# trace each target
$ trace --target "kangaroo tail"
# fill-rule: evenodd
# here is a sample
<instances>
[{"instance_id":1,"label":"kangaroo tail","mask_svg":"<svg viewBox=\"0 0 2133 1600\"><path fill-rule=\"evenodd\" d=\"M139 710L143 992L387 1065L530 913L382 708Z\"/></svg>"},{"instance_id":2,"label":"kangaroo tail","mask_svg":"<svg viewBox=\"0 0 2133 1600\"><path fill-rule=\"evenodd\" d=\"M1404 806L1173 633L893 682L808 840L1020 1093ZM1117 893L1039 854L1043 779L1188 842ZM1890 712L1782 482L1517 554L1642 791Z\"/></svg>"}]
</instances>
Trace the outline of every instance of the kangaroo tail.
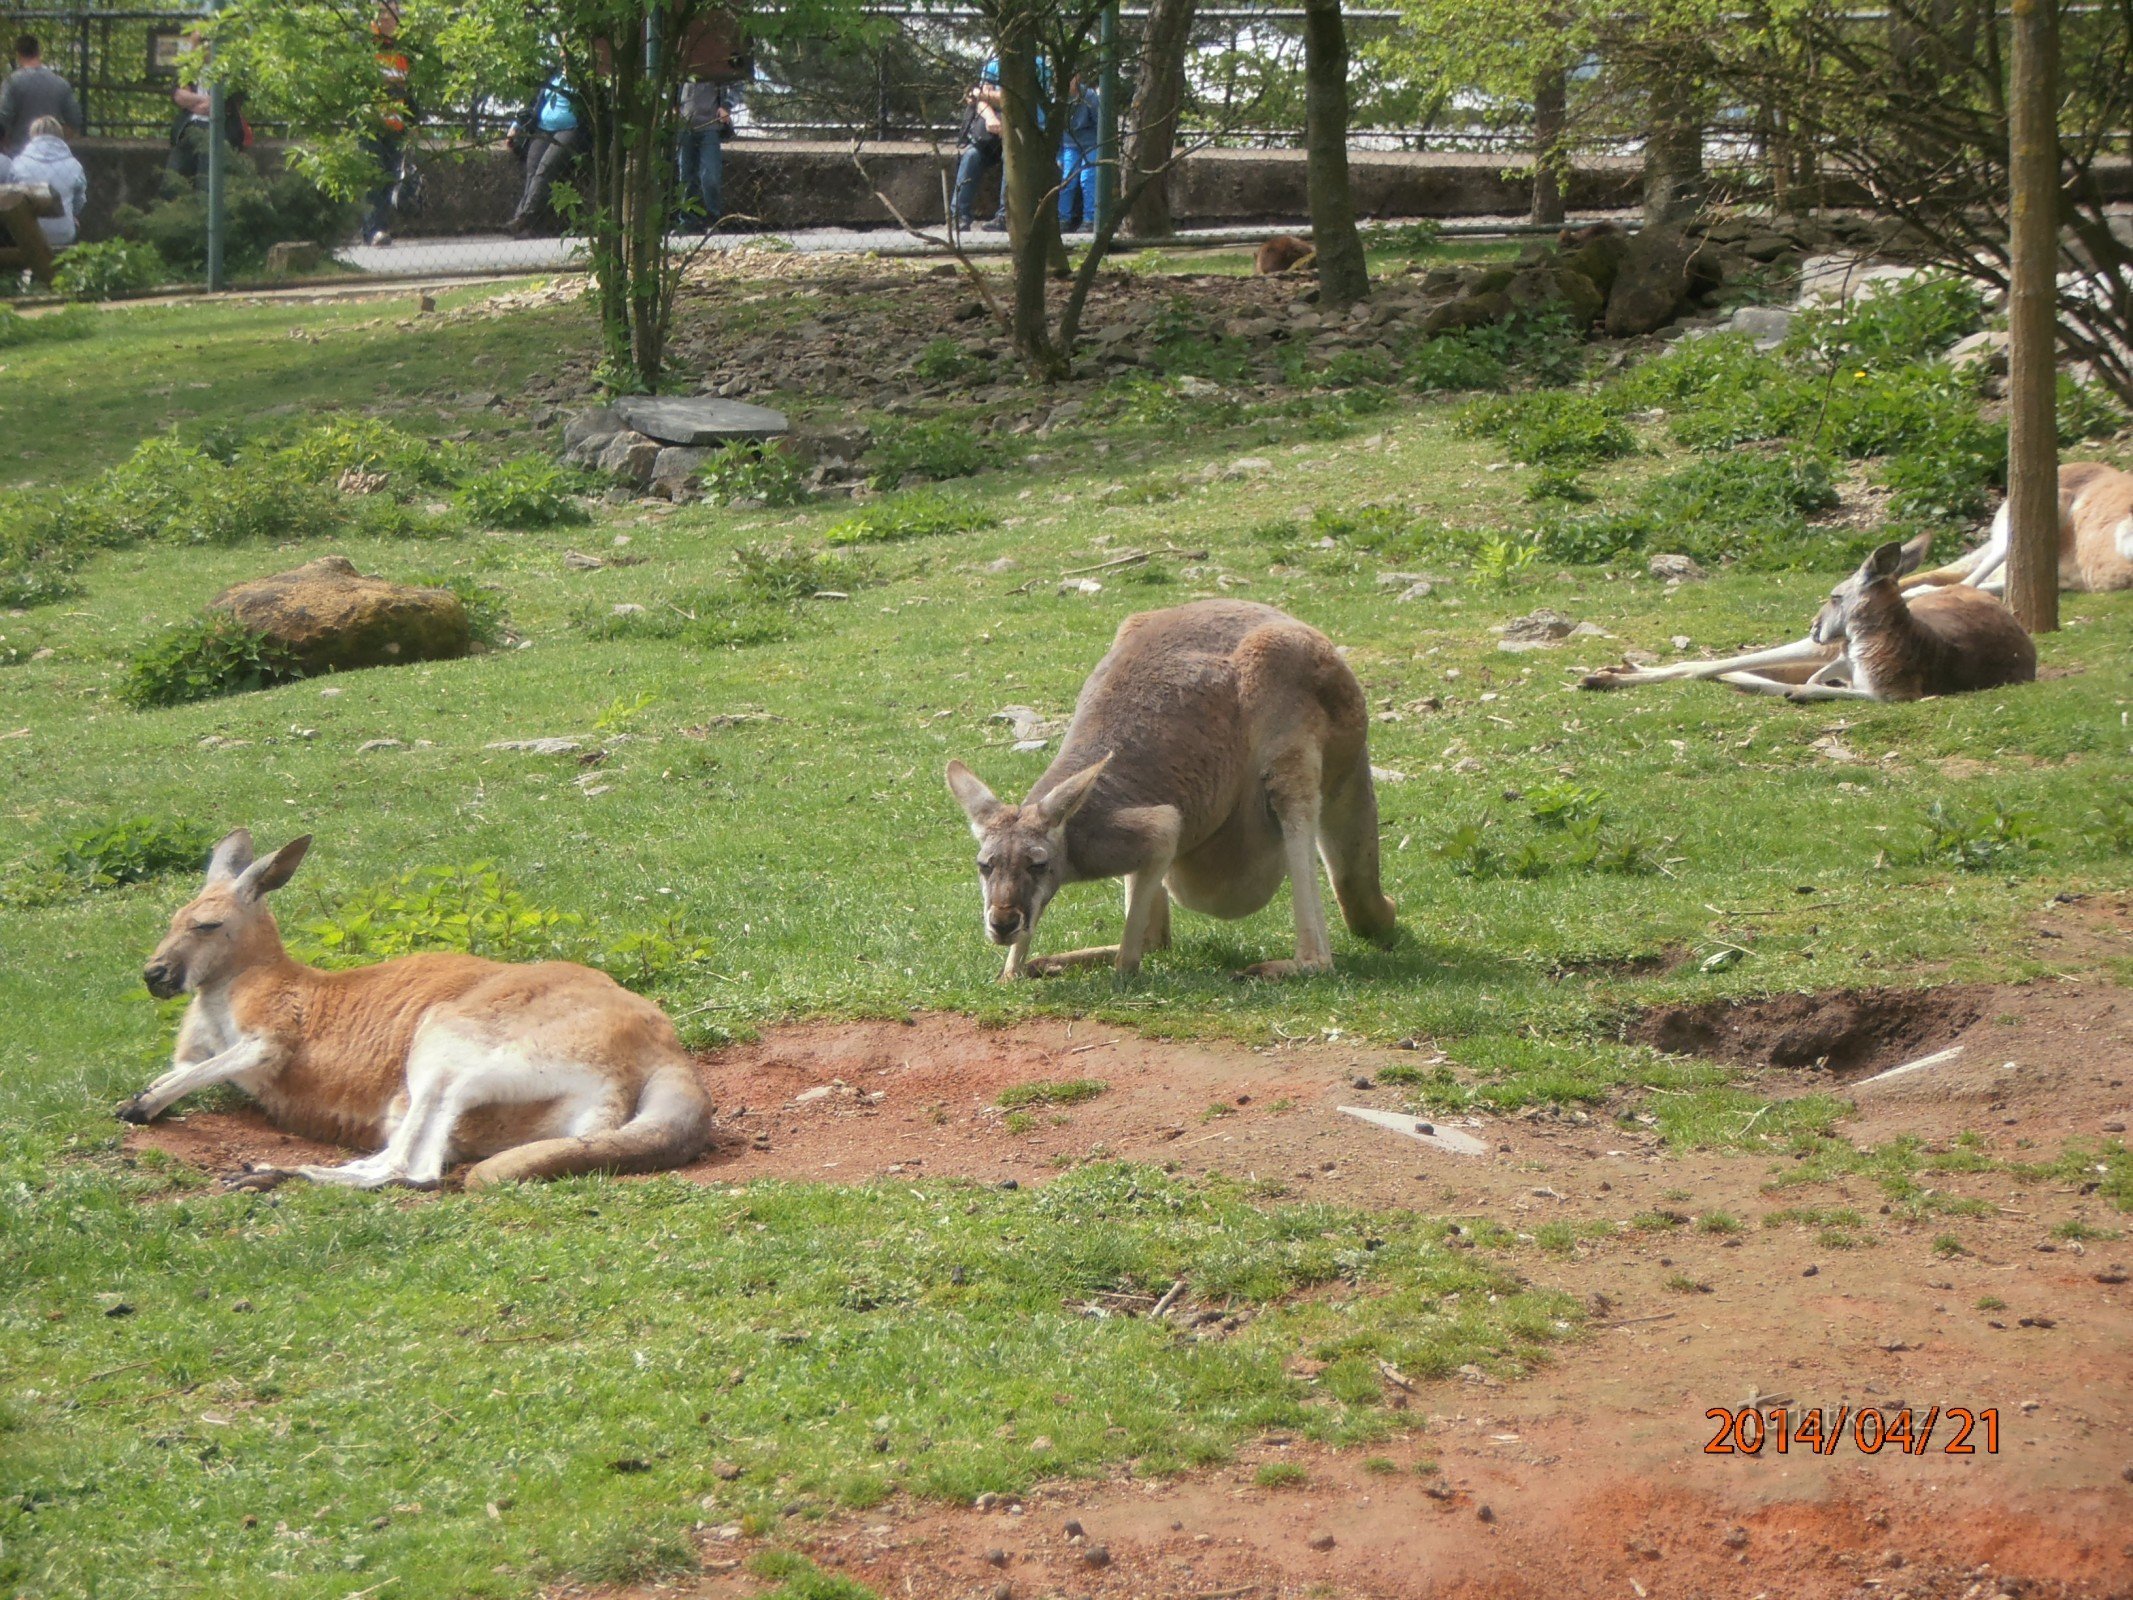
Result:
<instances>
[{"instance_id":1,"label":"kangaroo tail","mask_svg":"<svg viewBox=\"0 0 2133 1600\"><path fill-rule=\"evenodd\" d=\"M702 1152L709 1140L713 1108L704 1089L687 1061L675 1061L656 1068L645 1081L634 1114L618 1127L588 1136L547 1139L505 1150L479 1163L468 1172L464 1187L471 1191L511 1182L542 1180L589 1173L634 1173L667 1169L686 1164Z\"/></svg>"}]
</instances>

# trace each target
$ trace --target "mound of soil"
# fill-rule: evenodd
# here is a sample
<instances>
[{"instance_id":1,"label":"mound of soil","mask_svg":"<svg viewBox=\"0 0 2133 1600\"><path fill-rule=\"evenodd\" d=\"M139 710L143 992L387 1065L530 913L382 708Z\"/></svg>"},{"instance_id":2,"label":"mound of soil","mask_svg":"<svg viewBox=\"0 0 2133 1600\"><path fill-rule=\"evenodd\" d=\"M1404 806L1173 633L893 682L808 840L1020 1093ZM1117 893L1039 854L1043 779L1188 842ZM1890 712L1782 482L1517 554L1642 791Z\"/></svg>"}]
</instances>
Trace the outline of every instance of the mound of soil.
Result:
<instances>
[{"instance_id":1,"label":"mound of soil","mask_svg":"<svg viewBox=\"0 0 2133 1600\"><path fill-rule=\"evenodd\" d=\"M1953 1044L1984 1015L1996 991L1987 986L1926 989L1868 989L1785 995L1747 1001L1709 1001L1654 1009L1640 1014L1624 1029L1624 1037L1667 1051L1735 1064L1826 1070L1843 1077L1875 1073Z\"/></svg>"}]
</instances>

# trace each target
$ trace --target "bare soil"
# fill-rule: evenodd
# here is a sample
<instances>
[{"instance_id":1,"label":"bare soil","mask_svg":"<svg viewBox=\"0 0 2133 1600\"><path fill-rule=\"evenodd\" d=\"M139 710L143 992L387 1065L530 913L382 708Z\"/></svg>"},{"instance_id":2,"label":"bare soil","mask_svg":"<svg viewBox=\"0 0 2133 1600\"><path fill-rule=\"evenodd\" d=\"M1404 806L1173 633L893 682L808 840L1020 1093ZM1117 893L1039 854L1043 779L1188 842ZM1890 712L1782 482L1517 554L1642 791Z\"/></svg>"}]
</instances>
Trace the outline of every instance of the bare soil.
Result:
<instances>
[{"instance_id":1,"label":"bare soil","mask_svg":"<svg viewBox=\"0 0 2133 1600\"><path fill-rule=\"evenodd\" d=\"M1276 1435L1253 1441L1229 1467L1149 1482L1125 1466L1103 1480L1044 1484L1022 1501L982 1509L902 1502L779 1529L775 1538L889 1596L1431 1597L1956 1597L2133 1596L2133 1249L2124 1238L2061 1238L2062 1223L2122 1231L2128 1221L2081 1182L2023 1182L2002 1171L1921 1175L1942 1196L1990 1201L1993 1215L1903 1217L1868 1176L1774 1188L1790 1164L1769 1154L1675 1153L1607 1108L1449 1121L1485 1141L1486 1155L1462 1158L1338 1112L1340 1105L1405 1108L1377 1074L1435 1051L1160 1043L1087 1021L988 1029L958 1017L784 1028L704 1059L726 1133L687 1177L726 1185L769 1176L858 1183L943 1175L1031 1184L1099 1153L1280 1182L1293 1196L1491 1218L1528 1236L1543 1222L1627 1224L1663 1211L1688 1219L1674 1228L1624 1226L1563 1256L1526 1246L1503 1258L1535 1282L1579 1295L1592 1310L1587 1335L1525 1381L1433 1381L1387 1392L1423 1425L1391 1447L1336 1454ZM2133 1109L2133 1004L2121 987L2093 982L1805 997L1647 1014L1631 1025L1744 1064L1746 1087L1774 1099L1845 1081L1859 1108L1842 1131L1863 1145L1911 1134L1935 1150L1971 1130L1996 1157L2040 1162L2073 1138L2118 1137ZM1709 1407L1942 1407L1929 1448L1862 1453L1852 1432L1834 1453L1707 1454ZM210 1112L136 1131L127 1141L219 1171L322 1154L244 1112ZM732 1528L705 1528L703 1575L636 1595L754 1596L766 1587L741 1565L755 1543ZM1099 1078L1107 1090L1074 1106L1029 1108L1027 1131L1011 1131L996 1099L1010 1085ZM1997 1453L1945 1454L1955 1406L1999 1411ZM1771 1215L1786 1208L1849 1206L1868 1219L1849 1237ZM1953 1062L1869 1086L1863 1076L1952 1043L1964 1049ZM1305 1468L1300 1487L1262 1488L1254 1475L1273 1460ZM2067 907L2067 925L2115 924L2117 909Z\"/></svg>"}]
</instances>

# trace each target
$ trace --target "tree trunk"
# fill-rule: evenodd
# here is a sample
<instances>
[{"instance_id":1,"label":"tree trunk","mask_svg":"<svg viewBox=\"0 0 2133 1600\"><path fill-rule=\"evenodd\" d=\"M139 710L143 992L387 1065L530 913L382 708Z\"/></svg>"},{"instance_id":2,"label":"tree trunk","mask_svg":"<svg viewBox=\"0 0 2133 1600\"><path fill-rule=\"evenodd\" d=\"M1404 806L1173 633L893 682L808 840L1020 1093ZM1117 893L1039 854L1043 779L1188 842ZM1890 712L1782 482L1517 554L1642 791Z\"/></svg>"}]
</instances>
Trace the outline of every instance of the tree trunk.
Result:
<instances>
[{"instance_id":1,"label":"tree trunk","mask_svg":"<svg viewBox=\"0 0 2133 1600\"><path fill-rule=\"evenodd\" d=\"M2009 515L2008 601L2018 620L2033 634L2056 630L2058 623L2058 518L2056 400L2057 205L2059 184L2057 0L2012 0L2009 105L2010 157L2010 248Z\"/></svg>"},{"instance_id":2,"label":"tree trunk","mask_svg":"<svg viewBox=\"0 0 2133 1600\"><path fill-rule=\"evenodd\" d=\"M1140 57L1139 78L1132 111L1133 131L1129 155L1131 171L1151 174L1165 169L1175 156L1178 122L1185 91L1185 62L1197 0L1151 0ZM1166 237L1175 232L1167 176L1149 179L1123 220L1124 231L1136 238ZM1130 171L1121 178L1121 193L1131 181Z\"/></svg>"},{"instance_id":3,"label":"tree trunk","mask_svg":"<svg viewBox=\"0 0 2133 1600\"><path fill-rule=\"evenodd\" d=\"M1531 219L1536 224L1560 226L1565 219L1563 144L1567 115L1567 74L1560 65L1552 65L1538 73L1534 90L1534 162Z\"/></svg>"},{"instance_id":4,"label":"tree trunk","mask_svg":"<svg viewBox=\"0 0 2133 1600\"><path fill-rule=\"evenodd\" d=\"M1328 307L1342 308L1368 297L1370 289L1366 258L1357 226L1348 162L1348 51L1340 0L1305 0L1306 146L1310 206L1321 298Z\"/></svg>"},{"instance_id":5,"label":"tree trunk","mask_svg":"<svg viewBox=\"0 0 2133 1600\"><path fill-rule=\"evenodd\" d=\"M1693 82L1679 73L1662 66L1656 71L1649 91L1649 120L1644 157L1643 217L1648 226L1673 222L1696 213L1703 199L1703 135Z\"/></svg>"},{"instance_id":6,"label":"tree trunk","mask_svg":"<svg viewBox=\"0 0 2133 1600\"><path fill-rule=\"evenodd\" d=\"M1055 266L1064 267L1064 252L1055 200L1059 182L1055 140L1048 137L1042 116L1046 100L1038 72L1038 40L1026 17L1020 11L1002 19L996 42L1001 75L1005 187L1013 282L1011 325L1016 350L1033 375L1047 381L1064 375L1065 361L1051 334L1047 304L1046 281Z\"/></svg>"}]
</instances>

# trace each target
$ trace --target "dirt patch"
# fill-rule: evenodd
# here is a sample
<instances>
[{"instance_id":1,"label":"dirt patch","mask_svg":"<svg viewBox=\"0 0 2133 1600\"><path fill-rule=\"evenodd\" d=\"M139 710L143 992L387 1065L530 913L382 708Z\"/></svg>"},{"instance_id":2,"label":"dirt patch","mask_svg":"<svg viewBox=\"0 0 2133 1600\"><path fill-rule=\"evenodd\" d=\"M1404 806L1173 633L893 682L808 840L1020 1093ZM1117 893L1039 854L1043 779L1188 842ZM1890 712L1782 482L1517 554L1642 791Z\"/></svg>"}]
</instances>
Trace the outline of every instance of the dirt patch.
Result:
<instances>
[{"instance_id":1,"label":"dirt patch","mask_svg":"<svg viewBox=\"0 0 2133 1600\"><path fill-rule=\"evenodd\" d=\"M1882 989L1828 991L1743 1001L1713 1001L1652 1009L1631 1020L1623 1037L1667 1051L1735 1064L1826 1070L1842 1078L1870 1074L1953 1044L1985 1014L1995 990L1979 986L1912 990Z\"/></svg>"}]
</instances>

